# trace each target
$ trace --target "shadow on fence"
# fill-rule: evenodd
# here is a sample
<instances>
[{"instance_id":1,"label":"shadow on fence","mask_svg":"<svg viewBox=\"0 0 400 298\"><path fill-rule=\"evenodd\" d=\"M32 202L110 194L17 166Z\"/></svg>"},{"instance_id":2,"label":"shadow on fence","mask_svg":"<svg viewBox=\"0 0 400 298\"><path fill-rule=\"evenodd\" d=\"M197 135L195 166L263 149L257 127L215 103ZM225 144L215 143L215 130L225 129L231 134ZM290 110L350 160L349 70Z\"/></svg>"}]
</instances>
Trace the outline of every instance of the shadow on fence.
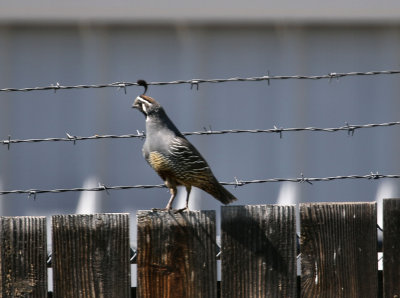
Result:
<instances>
[{"instance_id":1,"label":"shadow on fence","mask_svg":"<svg viewBox=\"0 0 400 298\"><path fill-rule=\"evenodd\" d=\"M221 208L221 282L217 281L216 211L194 211L186 213L139 211L137 215L138 241L137 246L137 290L130 287L129 215L121 214L58 215L52 217L52 241L53 293L48 293L47 280L46 217L0 217L0 297L225 297L383 297L396 297L400 295L400 199L385 199L383 205L384 227L383 237L384 271L378 271L377 240L377 218L376 203L312 203L300 204L300 242L301 276L297 277L297 258L295 206L266 205L248 206L225 206Z\"/></svg>"}]
</instances>

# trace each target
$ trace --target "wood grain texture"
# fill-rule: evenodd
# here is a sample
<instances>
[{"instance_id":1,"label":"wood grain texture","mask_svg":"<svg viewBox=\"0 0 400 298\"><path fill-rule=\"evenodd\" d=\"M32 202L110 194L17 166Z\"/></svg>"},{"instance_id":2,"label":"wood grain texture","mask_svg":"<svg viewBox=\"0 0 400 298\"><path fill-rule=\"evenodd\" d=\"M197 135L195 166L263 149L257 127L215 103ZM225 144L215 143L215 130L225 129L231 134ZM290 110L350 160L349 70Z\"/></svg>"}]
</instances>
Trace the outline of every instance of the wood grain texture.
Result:
<instances>
[{"instance_id":1,"label":"wood grain texture","mask_svg":"<svg viewBox=\"0 0 400 298\"><path fill-rule=\"evenodd\" d=\"M47 258L46 217L0 217L0 297L47 297L47 269L46 262Z\"/></svg>"},{"instance_id":2,"label":"wood grain texture","mask_svg":"<svg viewBox=\"0 0 400 298\"><path fill-rule=\"evenodd\" d=\"M91 214L89 215L57 215L52 217L53 261L54 296L62 298L73 297L130 297L130 269L129 256L130 252L129 239L129 214Z\"/></svg>"},{"instance_id":3,"label":"wood grain texture","mask_svg":"<svg viewBox=\"0 0 400 298\"><path fill-rule=\"evenodd\" d=\"M309 203L300 205L301 237L301 297L377 297L378 291L377 250L377 228L376 203Z\"/></svg>"},{"instance_id":4,"label":"wood grain texture","mask_svg":"<svg viewBox=\"0 0 400 298\"><path fill-rule=\"evenodd\" d=\"M223 206L221 224L221 297L227 298L242 297L296 297L297 293L296 246L296 229L295 210L294 206L261 205L257 206Z\"/></svg>"},{"instance_id":5,"label":"wood grain texture","mask_svg":"<svg viewBox=\"0 0 400 298\"><path fill-rule=\"evenodd\" d=\"M383 289L384 297L400 297L400 199L385 199L383 202L383 257L384 255L383 264L384 268L383 277Z\"/></svg>"},{"instance_id":6,"label":"wood grain texture","mask_svg":"<svg viewBox=\"0 0 400 298\"><path fill-rule=\"evenodd\" d=\"M137 266L137 274L138 278L137 285L138 297L142 298L179 297L203 297L212 298L217 297L216 253L215 211L194 211L178 213L166 212L138 211L137 216L137 247L138 251Z\"/></svg>"}]
</instances>

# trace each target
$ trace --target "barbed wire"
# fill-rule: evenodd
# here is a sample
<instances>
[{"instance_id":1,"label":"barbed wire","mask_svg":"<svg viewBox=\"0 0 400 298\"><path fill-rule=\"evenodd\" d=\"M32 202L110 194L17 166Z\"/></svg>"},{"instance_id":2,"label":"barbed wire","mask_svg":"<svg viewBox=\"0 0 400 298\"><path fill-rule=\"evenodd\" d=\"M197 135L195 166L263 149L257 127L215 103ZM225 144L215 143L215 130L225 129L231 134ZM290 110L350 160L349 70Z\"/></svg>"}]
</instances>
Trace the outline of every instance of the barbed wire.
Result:
<instances>
[{"instance_id":1,"label":"barbed wire","mask_svg":"<svg viewBox=\"0 0 400 298\"><path fill-rule=\"evenodd\" d=\"M275 178L256 180L240 180L235 177L235 181L231 182L219 182L222 185L238 187L250 184L272 183L281 182L285 182L306 183L311 184L314 182L325 182L338 180L355 179L373 180L382 179L400 179L400 174L396 174L388 175L370 172L372 173L365 175L353 175L312 178L308 178L301 174L300 177L294 178ZM109 190L118 190L139 189L162 188L166 188L165 184L149 185L118 186L109 186L99 183L99 187L85 188L72 188L50 189L36 189L18 190L0 191L0 195L19 194L27 194L35 199L37 194L48 193L82 192L87 191L105 191L108 193Z\"/></svg>"},{"instance_id":2,"label":"barbed wire","mask_svg":"<svg viewBox=\"0 0 400 298\"><path fill-rule=\"evenodd\" d=\"M242 129L220 130L216 130L206 129L203 131L187 132L183 132L184 135L214 135L227 134L250 133L278 133L281 139L283 132L298 132L302 131L323 132L332 132L347 131L347 134L352 136L357 129L370 128L396 126L400 125L400 121L391 122L359 125L351 125L347 123L343 126L331 128L305 127L303 128L279 128L275 126L271 129ZM66 132L67 137L53 138L44 138L22 139L11 139L11 136L0 141L4 145L6 145L9 149L11 144L22 143L54 142L73 142L75 145L77 141L89 140L110 139L142 138L143 139L146 137L144 132L137 130L137 134L113 135L97 135L82 137L84 136L74 136Z\"/></svg>"},{"instance_id":3,"label":"barbed wire","mask_svg":"<svg viewBox=\"0 0 400 298\"><path fill-rule=\"evenodd\" d=\"M271 75L269 74L264 76L246 77L237 77L221 79L196 79L152 82L148 82L148 85L153 85L162 86L166 85L189 84L192 89L195 85L198 90L200 84L205 83L216 83L239 82L267 81L269 85L271 80L288 80L292 79L309 80L314 80L329 79L327 80L337 79L345 77L360 76L392 75L400 74L400 70L384 70L382 71L352 72L342 73L332 72L328 74L320 75ZM135 86L139 86L137 82L116 82L104 84L95 84L65 85L61 85L58 81L56 84L52 84L48 86L43 86L23 88L4 88L0 89L0 92L20 92L39 91L52 90L55 92L59 90L76 89L116 88L123 89L126 94L127 90L127 87Z\"/></svg>"}]
</instances>

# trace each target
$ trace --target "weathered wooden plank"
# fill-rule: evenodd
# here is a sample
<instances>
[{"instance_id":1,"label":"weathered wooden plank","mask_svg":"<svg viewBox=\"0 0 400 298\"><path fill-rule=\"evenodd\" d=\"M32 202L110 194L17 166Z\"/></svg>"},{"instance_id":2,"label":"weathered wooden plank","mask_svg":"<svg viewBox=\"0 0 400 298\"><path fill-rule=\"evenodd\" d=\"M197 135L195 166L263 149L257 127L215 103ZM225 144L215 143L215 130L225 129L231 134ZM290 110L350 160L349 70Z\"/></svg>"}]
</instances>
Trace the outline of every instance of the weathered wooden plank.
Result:
<instances>
[{"instance_id":1,"label":"weathered wooden plank","mask_svg":"<svg viewBox=\"0 0 400 298\"><path fill-rule=\"evenodd\" d=\"M383 269L384 267L383 276L383 289L384 297L400 297L400 199L385 199L383 202Z\"/></svg>"},{"instance_id":2,"label":"weathered wooden plank","mask_svg":"<svg viewBox=\"0 0 400 298\"><path fill-rule=\"evenodd\" d=\"M138 297L143 298L153 297L157 298L164 297L202 297L213 298L217 296L216 257L215 211L194 211L178 213L166 212L138 211L137 216L138 227L137 240L138 257L137 262L137 272L138 280L137 285Z\"/></svg>"},{"instance_id":3,"label":"weathered wooden plank","mask_svg":"<svg viewBox=\"0 0 400 298\"><path fill-rule=\"evenodd\" d=\"M307 203L300 205L301 247L301 297L377 297L378 291L377 250L377 226L376 203Z\"/></svg>"},{"instance_id":4,"label":"weathered wooden plank","mask_svg":"<svg viewBox=\"0 0 400 298\"><path fill-rule=\"evenodd\" d=\"M57 215L52 217L53 263L54 297L130 297L130 269L129 256L130 252L129 239L129 214L91 214L89 215Z\"/></svg>"},{"instance_id":5,"label":"weathered wooden plank","mask_svg":"<svg viewBox=\"0 0 400 298\"><path fill-rule=\"evenodd\" d=\"M261 205L255 206L222 206L221 232L221 297L229 298L236 297L297 297L296 242L295 206Z\"/></svg>"},{"instance_id":6,"label":"weathered wooden plank","mask_svg":"<svg viewBox=\"0 0 400 298\"><path fill-rule=\"evenodd\" d=\"M0 297L47 297L47 269L46 262L47 258L46 217L0 217Z\"/></svg>"}]
</instances>

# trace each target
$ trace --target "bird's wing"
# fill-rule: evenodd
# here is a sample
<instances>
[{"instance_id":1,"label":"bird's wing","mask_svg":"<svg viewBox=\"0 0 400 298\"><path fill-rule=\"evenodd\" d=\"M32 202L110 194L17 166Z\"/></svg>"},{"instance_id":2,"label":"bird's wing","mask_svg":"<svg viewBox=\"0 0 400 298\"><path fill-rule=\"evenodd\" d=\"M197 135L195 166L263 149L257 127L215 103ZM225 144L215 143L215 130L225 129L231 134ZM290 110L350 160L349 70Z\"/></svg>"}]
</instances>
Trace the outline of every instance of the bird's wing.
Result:
<instances>
[{"instance_id":1,"label":"bird's wing","mask_svg":"<svg viewBox=\"0 0 400 298\"><path fill-rule=\"evenodd\" d=\"M196 148L184 137L176 136L171 141L169 148L171 155L175 160L178 167L177 172L186 173L184 178L188 179L193 178L197 179L200 176L213 176L210 169L209 165Z\"/></svg>"},{"instance_id":2,"label":"bird's wing","mask_svg":"<svg viewBox=\"0 0 400 298\"><path fill-rule=\"evenodd\" d=\"M175 175L178 179L178 182L184 185L188 185L197 187L207 192L223 203L227 204L236 200L236 198L222 186L220 184L215 177L207 163L195 147L184 137L175 137L169 145L171 157L176 158L174 170Z\"/></svg>"}]
</instances>

